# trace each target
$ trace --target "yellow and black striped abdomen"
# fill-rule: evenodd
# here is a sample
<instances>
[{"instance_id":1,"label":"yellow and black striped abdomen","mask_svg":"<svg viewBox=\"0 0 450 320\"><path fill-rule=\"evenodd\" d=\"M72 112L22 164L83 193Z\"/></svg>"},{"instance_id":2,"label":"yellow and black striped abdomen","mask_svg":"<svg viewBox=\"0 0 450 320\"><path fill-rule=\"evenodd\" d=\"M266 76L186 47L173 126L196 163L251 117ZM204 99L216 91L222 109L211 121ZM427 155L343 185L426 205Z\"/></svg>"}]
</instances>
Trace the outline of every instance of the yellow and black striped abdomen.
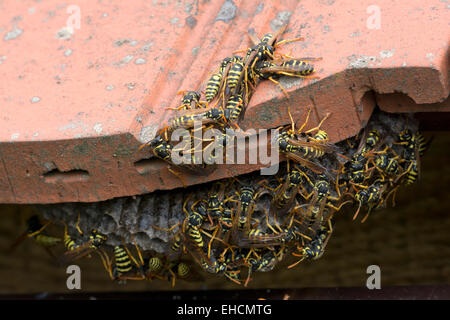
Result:
<instances>
[{"instance_id":1,"label":"yellow and black striped abdomen","mask_svg":"<svg viewBox=\"0 0 450 320\"><path fill-rule=\"evenodd\" d=\"M163 263L161 259L157 257L153 257L149 259L148 264L148 271L152 273L156 273L160 271L162 269L163 265Z\"/></svg>"},{"instance_id":2,"label":"yellow and black striped abdomen","mask_svg":"<svg viewBox=\"0 0 450 320\"><path fill-rule=\"evenodd\" d=\"M410 185L416 182L418 178L419 174L416 161L411 161L411 162L407 170L408 170L408 172L406 176L406 185Z\"/></svg>"},{"instance_id":3,"label":"yellow and black striped abdomen","mask_svg":"<svg viewBox=\"0 0 450 320\"><path fill-rule=\"evenodd\" d=\"M173 239L172 242L171 250L172 249L174 251L178 251L180 248L182 243L182 239L179 234L176 234Z\"/></svg>"},{"instance_id":4,"label":"yellow and black striped abdomen","mask_svg":"<svg viewBox=\"0 0 450 320\"><path fill-rule=\"evenodd\" d=\"M297 72L302 75L309 75L315 72L314 66L304 61L298 60L289 60L282 63L281 66L291 70Z\"/></svg>"},{"instance_id":5,"label":"yellow and black striped abdomen","mask_svg":"<svg viewBox=\"0 0 450 320\"><path fill-rule=\"evenodd\" d=\"M324 151L319 148L315 147L304 147L300 150L302 150L302 153L303 157L308 158L318 158L324 155L325 153Z\"/></svg>"},{"instance_id":6,"label":"yellow and black striped abdomen","mask_svg":"<svg viewBox=\"0 0 450 320\"><path fill-rule=\"evenodd\" d=\"M71 251L72 250L76 249L78 246L69 235L66 234L64 237L64 244L67 250Z\"/></svg>"},{"instance_id":7,"label":"yellow and black striped abdomen","mask_svg":"<svg viewBox=\"0 0 450 320\"><path fill-rule=\"evenodd\" d=\"M200 232L198 228L193 226L190 226L188 229L188 234L189 236L198 247L202 248L204 245L203 239Z\"/></svg>"},{"instance_id":8,"label":"yellow and black striped abdomen","mask_svg":"<svg viewBox=\"0 0 450 320\"><path fill-rule=\"evenodd\" d=\"M194 121L200 119L199 115L193 114L195 115L186 115L175 118L171 123L170 128L172 130L176 129L176 128L193 126Z\"/></svg>"},{"instance_id":9,"label":"yellow and black striped abdomen","mask_svg":"<svg viewBox=\"0 0 450 320\"><path fill-rule=\"evenodd\" d=\"M230 97L228 101L225 110L227 111L224 113L227 121L234 121L238 119L242 111L243 104L243 100L241 95L234 95Z\"/></svg>"},{"instance_id":10,"label":"yellow and black striped abdomen","mask_svg":"<svg viewBox=\"0 0 450 320\"><path fill-rule=\"evenodd\" d=\"M190 272L190 267L187 263L181 262L180 262L177 267L177 275L181 278L186 278L189 276Z\"/></svg>"},{"instance_id":11,"label":"yellow and black striped abdomen","mask_svg":"<svg viewBox=\"0 0 450 320\"><path fill-rule=\"evenodd\" d=\"M263 43L267 43L273 38L273 34L272 33L268 33L266 34L261 38L261 42Z\"/></svg>"},{"instance_id":12,"label":"yellow and black striped abdomen","mask_svg":"<svg viewBox=\"0 0 450 320\"><path fill-rule=\"evenodd\" d=\"M328 134L324 131L323 130L319 130L314 137L315 140L327 141L328 139Z\"/></svg>"},{"instance_id":13,"label":"yellow and black striped abdomen","mask_svg":"<svg viewBox=\"0 0 450 320\"><path fill-rule=\"evenodd\" d=\"M232 65L232 66L229 71L227 79L227 88L231 90L237 86L239 80L244 69L244 64L241 62L237 62Z\"/></svg>"},{"instance_id":14,"label":"yellow and black striped abdomen","mask_svg":"<svg viewBox=\"0 0 450 320\"><path fill-rule=\"evenodd\" d=\"M220 84L222 80L223 74L219 72L220 73L217 73L213 74L207 83L205 91L206 102L210 102L214 99L218 92L220 88Z\"/></svg>"},{"instance_id":15,"label":"yellow and black striped abdomen","mask_svg":"<svg viewBox=\"0 0 450 320\"><path fill-rule=\"evenodd\" d=\"M114 247L115 261L116 269L119 275L122 274L126 273L131 271L133 267L130 258L125 250L120 246L116 246Z\"/></svg>"},{"instance_id":16,"label":"yellow and black striped abdomen","mask_svg":"<svg viewBox=\"0 0 450 320\"><path fill-rule=\"evenodd\" d=\"M430 143L430 141L426 141L422 134L418 132L416 134L416 140L418 144L419 151L419 155L422 156L423 156L426 151L428 150Z\"/></svg>"}]
</instances>

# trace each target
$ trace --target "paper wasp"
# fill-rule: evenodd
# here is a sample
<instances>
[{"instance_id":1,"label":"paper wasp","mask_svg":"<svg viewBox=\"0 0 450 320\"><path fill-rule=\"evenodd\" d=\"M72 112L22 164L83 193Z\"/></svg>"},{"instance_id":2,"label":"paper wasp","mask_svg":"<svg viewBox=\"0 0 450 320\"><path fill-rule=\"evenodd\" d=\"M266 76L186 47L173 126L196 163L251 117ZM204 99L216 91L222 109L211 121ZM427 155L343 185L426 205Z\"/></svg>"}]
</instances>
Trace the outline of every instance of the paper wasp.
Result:
<instances>
[{"instance_id":1,"label":"paper wasp","mask_svg":"<svg viewBox=\"0 0 450 320\"><path fill-rule=\"evenodd\" d=\"M229 121L235 122L238 118L240 119L242 118L243 100L242 94L236 94L230 96L225 107L224 115L226 120Z\"/></svg>"},{"instance_id":2,"label":"paper wasp","mask_svg":"<svg viewBox=\"0 0 450 320\"><path fill-rule=\"evenodd\" d=\"M263 63L255 66L257 70L256 72L259 77L263 79L267 79L278 85L284 94L287 96L289 95L279 81L274 79L282 76L297 77L311 79L317 79L320 77L311 75L315 72L314 66L308 63L307 61L318 61L323 59L321 58L316 58L306 57L304 58L284 60L274 60L267 63Z\"/></svg>"},{"instance_id":3,"label":"paper wasp","mask_svg":"<svg viewBox=\"0 0 450 320\"><path fill-rule=\"evenodd\" d=\"M297 132L295 129L295 125L289 110L288 111L291 121L291 128L279 134L276 140L279 147L280 151L284 153L288 159L290 159L311 170L317 173L328 173L327 169L318 163L310 161L321 156L324 154L338 151L339 149L335 146L322 139L323 135L322 131L320 131L320 127L330 114L327 114L320 122L318 126L307 131L303 132L303 129L307 124L311 110L311 107L308 111L306 119L304 123ZM309 137L308 134L315 131L319 131L319 133L314 137Z\"/></svg>"},{"instance_id":4,"label":"paper wasp","mask_svg":"<svg viewBox=\"0 0 450 320\"><path fill-rule=\"evenodd\" d=\"M167 268L166 266L167 279L172 282L172 287L174 287L176 279L187 281L200 281L204 278L197 272L194 269L189 262L180 260L175 262L169 262Z\"/></svg>"},{"instance_id":5,"label":"paper wasp","mask_svg":"<svg viewBox=\"0 0 450 320\"><path fill-rule=\"evenodd\" d=\"M365 222L369 215L372 209L380 207L384 200L382 196L386 190L387 186L387 182L383 179L378 179L366 189L359 190L355 195L355 200L359 202L358 210L356 212L353 218L355 220L360 210L363 205L368 205L369 209L366 215L361 222Z\"/></svg>"},{"instance_id":6,"label":"paper wasp","mask_svg":"<svg viewBox=\"0 0 450 320\"><path fill-rule=\"evenodd\" d=\"M224 58L217 72L213 73L206 85L205 92L206 101L209 103L214 100L218 93L222 90L226 75L227 75L232 64L238 62L242 61L242 58L238 56L228 57Z\"/></svg>"},{"instance_id":7,"label":"paper wasp","mask_svg":"<svg viewBox=\"0 0 450 320\"><path fill-rule=\"evenodd\" d=\"M138 263L125 246L120 246L116 245L118 246L114 246L114 257L115 263L113 264L108 261L106 262L110 276L112 280L145 280L144 262L141 254L139 250L136 246L140 260L140 263Z\"/></svg>"},{"instance_id":8,"label":"paper wasp","mask_svg":"<svg viewBox=\"0 0 450 320\"><path fill-rule=\"evenodd\" d=\"M177 110L187 110L192 109L201 108L204 103L203 101L200 101L200 93L197 91L181 91L177 93L179 94L183 94L183 98L181 99L181 103L182 103L179 107L175 108L170 108L168 109Z\"/></svg>"},{"instance_id":9,"label":"paper wasp","mask_svg":"<svg viewBox=\"0 0 450 320\"><path fill-rule=\"evenodd\" d=\"M400 161L404 163L404 171L396 180L398 183L405 175L405 184L410 185L416 182L420 177L420 163L421 157L429 147L431 140L426 141L424 137L417 131L414 135L409 129L401 131L398 137L400 141L396 143L404 146L403 159Z\"/></svg>"},{"instance_id":10,"label":"paper wasp","mask_svg":"<svg viewBox=\"0 0 450 320\"><path fill-rule=\"evenodd\" d=\"M26 230L23 234L19 236L11 246L8 251L9 254L13 252L18 245L28 238L32 239L37 243L43 246L50 256L55 257L52 253L49 248L54 246L60 243L62 239L47 235L44 231L46 227L52 223L50 221L42 225L39 219L38 215L33 215L26 220Z\"/></svg>"},{"instance_id":11,"label":"paper wasp","mask_svg":"<svg viewBox=\"0 0 450 320\"><path fill-rule=\"evenodd\" d=\"M64 265L88 255L93 252L97 251L105 242L108 238L106 236L98 232L97 230L93 229L89 237L89 240L72 250L66 251L58 260L58 264Z\"/></svg>"},{"instance_id":12,"label":"paper wasp","mask_svg":"<svg viewBox=\"0 0 450 320\"><path fill-rule=\"evenodd\" d=\"M299 263L304 260L317 260L323 255L324 251L332 232L331 222L329 222L329 228L322 226L320 227L315 236L306 246L302 245L298 245L297 249L301 254L292 253L292 255L298 257L302 258L287 268L293 268Z\"/></svg>"},{"instance_id":13,"label":"paper wasp","mask_svg":"<svg viewBox=\"0 0 450 320\"><path fill-rule=\"evenodd\" d=\"M272 251L268 250L259 258L260 259L251 257L247 259L246 263L248 264L249 268L248 275L244 285L246 287L250 281L251 275L254 272L265 272L270 270L274 267L277 262L276 254Z\"/></svg>"}]
</instances>

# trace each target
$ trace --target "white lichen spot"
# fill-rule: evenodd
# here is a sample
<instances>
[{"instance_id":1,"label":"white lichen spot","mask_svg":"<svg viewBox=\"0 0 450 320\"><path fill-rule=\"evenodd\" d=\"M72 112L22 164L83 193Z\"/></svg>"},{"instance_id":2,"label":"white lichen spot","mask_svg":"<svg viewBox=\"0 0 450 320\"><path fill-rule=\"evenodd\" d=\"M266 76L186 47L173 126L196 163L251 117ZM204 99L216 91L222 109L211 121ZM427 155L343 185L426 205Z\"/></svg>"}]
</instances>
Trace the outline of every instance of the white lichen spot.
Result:
<instances>
[{"instance_id":1,"label":"white lichen spot","mask_svg":"<svg viewBox=\"0 0 450 320\"><path fill-rule=\"evenodd\" d=\"M19 138L20 134L18 133L13 133L11 136L11 140L15 140Z\"/></svg>"},{"instance_id":2,"label":"white lichen spot","mask_svg":"<svg viewBox=\"0 0 450 320\"><path fill-rule=\"evenodd\" d=\"M434 54L432 53L428 53L427 52L426 57L430 62L433 62L434 58Z\"/></svg>"},{"instance_id":3,"label":"white lichen spot","mask_svg":"<svg viewBox=\"0 0 450 320\"><path fill-rule=\"evenodd\" d=\"M125 64L130 62L133 58L135 56L131 55L128 55L124 57L121 61L121 62Z\"/></svg>"},{"instance_id":4,"label":"white lichen spot","mask_svg":"<svg viewBox=\"0 0 450 320\"><path fill-rule=\"evenodd\" d=\"M379 55L381 59L384 59L389 58L393 56L395 52L395 49L394 48L390 50L384 50L379 52Z\"/></svg>"},{"instance_id":5,"label":"white lichen spot","mask_svg":"<svg viewBox=\"0 0 450 320\"><path fill-rule=\"evenodd\" d=\"M98 134L100 134L102 131L102 123L97 123L93 126L93 130Z\"/></svg>"},{"instance_id":6,"label":"white lichen spot","mask_svg":"<svg viewBox=\"0 0 450 320\"><path fill-rule=\"evenodd\" d=\"M114 89L114 85L108 85L107 87L106 85L106 90L109 91L113 90Z\"/></svg>"},{"instance_id":7,"label":"white lichen spot","mask_svg":"<svg viewBox=\"0 0 450 320\"><path fill-rule=\"evenodd\" d=\"M374 56L362 56L352 55L347 58L349 61L349 68L364 68L376 62L377 60L378 59Z\"/></svg>"},{"instance_id":8,"label":"white lichen spot","mask_svg":"<svg viewBox=\"0 0 450 320\"><path fill-rule=\"evenodd\" d=\"M64 53L65 56L67 57L71 55L73 51L71 49L67 49Z\"/></svg>"},{"instance_id":9,"label":"white lichen spot","mask_svg":"<svg viewBox=\"0 0 450 320\"><path fill-rule=\"evenodd\" d=\"M155 138L158 129L158 125L156 124L149 126L144 126L141 130L139 137L140 142L142 143L146 143L150 141Z\"/></svg>"},{"instance_id":10,"label":"white lichen spot","mask_svg":"<svg viewBox=\"0 0 450 320\"><path fill-rule=\"evenodd\" d=\"M135 64L138 65L145 64L146 62L147 61L143 58L138 58L135 60Z\"/></svg>"},{"instance_id":11,"label":"white lichen spot","mask_svg":"<svg viewBox=\"0 0 450 320\"><path fill-rule=\"evenodd\" d=\"M14 39L20 36L23 32L23 30L18 28L17 26L14 26L12 31L8 32L5 34L4 39L6 41Z\"/></svg>"},{"instance_id":12,"label":"white lichen spot","mask_svg":"<svg viewBox=\"0 0 450 320\"><path fill-rule=\"evenodd\" d=\"M127 86L129 90L134 90L134 89L136 85L136 83L127 83L126 86Z\"/></svg>"},{"instance_id":13,"label":"white lichen spot","mask_svg":"<svg viewBox=\"0 0 450 320\"><path fill-rule=\"evenodd\" d=\"M58 31L57 32L55 38L58 39L66 40L70 39L74 32L73 28L65 26Z\"/></svg>"},{"instance_id":14,"label":"white lichen spot","mask_svg":"<svg viewBox=\"0 0 450 320\"><path fill-rule=\"evenodd\" d=\"M36 103L40 101L40 97L36 96L35 96L33 97L32 97L30 101L32 102L30 103Z\"/></svg>"}]
</instances>

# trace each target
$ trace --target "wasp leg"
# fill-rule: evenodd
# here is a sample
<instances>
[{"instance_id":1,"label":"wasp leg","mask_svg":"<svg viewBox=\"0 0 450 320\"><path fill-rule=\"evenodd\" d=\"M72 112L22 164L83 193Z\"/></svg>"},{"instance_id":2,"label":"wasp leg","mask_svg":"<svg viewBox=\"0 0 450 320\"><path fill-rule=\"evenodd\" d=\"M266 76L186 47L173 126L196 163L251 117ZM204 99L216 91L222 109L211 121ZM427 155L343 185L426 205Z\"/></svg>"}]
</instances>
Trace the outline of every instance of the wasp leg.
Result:
<instances>
[{"instance_id":1,"label":"wasp leg","mask_svg":"<svg viewBox=\"0 0 450 320\"><path fill-rule=\"evenodd\" d=\"M306 39L302 37L298 37L296 38L282 40L278 42L273 46L276 48L277 48L286 43L292 42L303 41Z\"/></svg>"},{"instance_id":2,"label":"wasp leg","mask_svg":"<svg viewBox=\"0 0 450 320\"><path fill-rule=\"evenodd\" d=\"M287 98L289 98L289 94L287 92L281 84L280 82L275 80L271 77L268 78L268 79L278 85Z\"/></svg>"},{"instance_id":3,"label":"wasp leg","mask_svg":"<svg viewBox=\"0 0 450 320\"><path fill-rule=\"evenodd\" d=\"M306 134L307 132L307 134L315 131L319 131L321 126L322 126L323 122L331 115L331 113L327 113L323 119L322 119L318 125L318 126L315 127L305 132Z\"/></svg>"},{"instance_id":4,"label":"wasp leg","mask_svg":"<svg viewBox=\"0 0 450 320\"><path fill-rule=\"evenodd\" d=\"M167 170L177 177L181 182L184 188L188 187L187 186L187 185L184 180L181 176L182 175L169 167L167 167Z\"/></svg>"}]
</instances>

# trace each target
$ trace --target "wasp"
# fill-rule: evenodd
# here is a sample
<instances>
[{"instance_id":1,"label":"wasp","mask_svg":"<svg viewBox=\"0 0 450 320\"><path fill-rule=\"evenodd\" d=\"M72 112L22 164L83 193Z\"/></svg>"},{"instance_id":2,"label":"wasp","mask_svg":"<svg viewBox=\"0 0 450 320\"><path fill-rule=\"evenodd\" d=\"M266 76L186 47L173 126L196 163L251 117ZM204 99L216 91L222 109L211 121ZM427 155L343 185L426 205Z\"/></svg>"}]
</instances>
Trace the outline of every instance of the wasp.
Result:
<instances>
[{"instance_id":1,"label":"wasp","mask_svg":"<svg viewBox=\"0 0 450 320\"><path fill-rule=\"evenodd\" d=\"M355 154L350 161L346 162L343 168L342 172L347 178L349 180L354 183L358 184L362 183L365 179L366 177L365 173L367 170L365 169L367 164L368 158L364 156L361 154Z\"/></svg>"},{"instance_id":2,"label":"wasp","mask_svg":"<svg viewBox=\"0 0 450 320\"><path fill-rule=\"evenodd\" d=\"M280 41L278 41L279 36L286 30L286 26L284 26L278 30L276 34L268 33L263 36L260 41L257 37L250 33L248 35L254 46L248 49L247 48L246 60L249 64L251 70L254 70L256 63L269 59L274 59L274 54L275 48L280 47L283 43L299 41L305 40L300 37L292 39L287 39Z\"/></svg>"},{"instance_id":3,"label":"wasp","mask_svg":"<svg viewBox=\"0 0 450 320\"><path fill-rule=\"evenodd\" d=\"M279 210L285 209L284 212L290 209L295 198L298 192L298 188L301 183L303 183L303 175L304 173L297 169L293 169L287 173L287 177L285 182L273 197L272 202L273 206Z\"/></svg>"},{"instance_id":4,"label":"wasp","mask_svg":"<svg viewBox=\"0 0 450 320\"><path fill-rule=\"evenodd\" d=\"M199 200L192 205L189 213L184 207L183 209L188 216L183 224L183 229L184 231L184 226L187 222L187 228L186 233L189 238L196 247L201 249L204 247L204 243L203 238L201 234L201 226L205 220L207 216L207 209L203 201Z\"/></svg>"},{"instance_id":5,"label":"wasp","mask_svg":"<svg viewBox=\"0 0 450 320\"><path fill-rule=\"evenodd\" d=\"M184 115L177 117L171 121L170 125L163 130L166 131L164 130L172 131L178 128L189 128L193 127L195 122L197 121L201 121L207 119L208 119L209 114L210 116L212 114L207 112L201 112L203 113L194 114L190 114Z\"/></svg>"},{"instance_id":6,"label":"wasp","mask_svg":"<svg viewBox=\"0 0 450 320\"><path fill-rule=\"evenodd\" d=\"M420 167L417 160L409 160L406 168L404 174L400 175L398 178L399 181L405 174L405 178L406 177L404 182L406 185L410 185L415 183L418 179L420 176Z\"/></svg>"},{"instance_id":7,"label":"wasp","mask_svg":"<svg viewBox=\"0 0 450 320\"><path fill-rule=\"evenodd\" d=\"M274 60L268 63L264 63L255 67L259 70L257 72L261 78L270 80L279 86L283 93L288 96L286 91L280 82L276 81L274 78L282 76L298 77L312 79L318 79L319 77L311 75L315 72L315 67L306 61L317 61L323 58L309 58L292 59L286 60Z\"/></svg>"},{"instance_id":8,"label":"wasp","mask_svg":"<svg viewBox=\"0 0 450 320\"><path fill-rule=\"evenodd\" d=\"M361 222L363 223L368 217L372 209L380 207L384 201L382 196L387 187L387 182L383 179L378 179L366 189L359 190L355 195L355 199L359 202L359 206L353 218L355 220L359 212L362 205L367 205L369 208L368 212Z\"/></svg>"},{"instance_id":9,"label":"wasp","mask_svg":"<svg viewBox=\"0 0 450 320\"><path fill-rule=\"evenodd\" d=\"M225 94L234 93L236 93L239 84L242 78L243 73L245 69L244 63L241 61L237 61L232 64L228 72L228 74L226 80L225 90ZM234 92L231 91L234 90Z\"/></svg>"},{"instance_id":10,"label":"wasp","mask_svg":"<svg viewBox=\"0 0 450 320\"><path fill-rule=\"evenodd\" d=\"M110 273L110 277L114 280L145 280L144 263L141 255L139 250L139 256L141 260L140 265L131 254L126 247L120 246L114 246L114 255L115 263L109 267Z\"/></svg>"},{"instance_id":11,"label":"wasp","mask_svg":"<svg viewBox=\"0 0 450 320\"><path fill-rule=\"evenodd\" d=\"M316 135L312 138L307 139L307 144L301 148L301 152L304 158L317 158L322 157L326 152L338 151L337 147L327 143L328 138L328 134L323 130L319 130Z\"/></svg>"},{"instance_id":12,"label":"wasp","mask_svg":"<svg viewBox=\"0 0 450 320\"><path fill-rule=\"evenodd\" d=\"M230 96L225 107L224 116L227 122L235 122L241 119L242 119L243 115L244 115L243 108L243 98L242 94L236 94Z\"/></svg>"},{"instance_id":13,"label":"wasp","mask_svg":"<svg viewBox=\"0 0 450 320\"><path fill-rule=\"evenodd\" d=\"M79 245L72 239L68 233L67 228L67 224L65 224L64 237L63 239L66 250L70 251L75 249L79 247Z\"/></svg>"},{"instance_id":14,"label":"wasp","mask_svg":"<svg viewBox=\"0 0 450 320\"><path fill-rule=\"evenodd\" d=\"M115 275L114 278L118 276L120 276L129 272L133 269L133 266L130 258L125 250L120 246L115 246L114 249L115 262L115 266L113 274Z\"/></svg>"},{"instance_id":15,"label":"wasp","mask_svg":"<svg viewBox=\"0 0 450 320\"><path fill-rule=\"evenodd\" d=\"M277 135L276 142L279 148L279 150L285 154L287 158L297 163L310 169L315 172L322 172L326 171L326 168L319 164L303 157L302 158L301 151L302 153L302 148L293 143L295 136L294 134L287 131L284 131Z\"/></svg>"},{"instance_id":16,"label":"wasp","mask_svg":"<svg viewBox=\"0 0 450 320\"><path fill-rule=\"evenodd\" d=\"M210 216L215 217L221 217L224 209L223 206L224 205L223 201L224 196L225 186L223 183L217 182L214 186L219 186L219 190L218 191L212 190L212 191L208 193L208 197L207 202L208 206L207 211Z\"/></svg>"},{"instance_id":17,"label":"wasp","mask_svg":"<svg viewBox=\"0 0 450 320\"><path fill-rule=\"evenodd\" d=\"M232 239L237 239L238 228L244 228L249 231L250 227L250 218L254 208L254 204L255 192L254 188L250 186L242 186L240 190L239 197L238 205L235 216L233 218Z\"/></svg>"},{"instance_id":18,"label":"wasp","mask_svg":"<svg viewBox=\"0 0 450 320\"><path fill-rule=\"evenodd\" d=\"M290 76L301 77L307 77L315 72L314 66L308 63L307 61L318 61L323 59L321 58L309 58L292 59L286 60L274 60L268 65L259 67L259 72L262 73Z\"/></svg>"},{"instance_id":19,"label":"wasp","mask_svg":"<svg viewBox=\"0 0 450 320\"><path fill-rule=\"evenodd\" d=\"M311 161L311 160L319 157L326 153L335 152L339 150L337 147L327 142L327 139L323 140L324 134L319 130L325 120L329 117L329 113L321 120L318 126L303 133L303 129L306 125L309 119L311 108L309 108L306 119L304 123L296 133L294 123L288 107L288 112L291 119L291 129L290 129L279 134L276 140L280 150L285 154L287 158L292 160L308 168L317 173L327 172L326 168L319 164ZM315 130L320 132L314 137L306 136Z\"/></svg>"},{"instance_id":20,"label":"wasp","mask_svg":"<svg viewBox=\"0 0 450 320\"><path fill-rule=\"evenodd\" d=\"M206 100L208 103L212 101L217 95L222 85L223 75L223 74L219 72L220 73L214 73L208 81L206 85L205 94Z\"/></svg>"},{"instance_id":21,"label":"wasp","mask_svg":"<svg viewBox=\"0 0 450 320\"><path fill-rule=\"evenodd\" d=\"M369 153L373 151L380 142L380 134L378 130L374 129L370 131L365 131L362 138L358 148L351 158L351 160L344 165L343 172L352 183L356 184L360 184L367 178L365 174L368 170L368 157Z\"/></svg>"},{"instance_id":22,"label":"wasp","mask_svg":"<svg viewBox=\"0 0 450 320\"><path fill-rule=\"evenodd\" d=\"M189 263L184 261L176 261L178 262L173 262L168 264L167 271L168 271L170 275L167 279L172 282L172 287L176 286L175 285L175 279L179 279L187 281L199 281L203 280L203 278L199 273L195 271Z\"/></svg>"},{"instance_id":23,"label":"wasp","mask_svg":"<svg viewBox=\"0 0 450 320\"><path fill-rule=\"evenodd\" d=\"M323 255L324 251L332 232L332 229L329 230L326 226L321 226L314 238L310 241L308 245L304 246L298 246L297 248L300 252L300 254L292 253L295 257L301 257L301 259L295 263L287 267L291 268L295 266L299 263L304 260L317 260ZM331 222L330 225L331 227Z\"/></svg>"},{"instance_id":24,"label":"wasp","mask_svg":"<svg viewBox=\"0 0 450 320\"><path fill-rule=\"evenodd\" d=\"M221 108L213 108L209 110L202 115L203 119L209 120L213 120L214 122L218 122L223 119L225 119L224 112L225 111Z\"/></svg>"},{"instance_id":25,"label":"wasp","mask_svg":"<svg viewBox=\"0 0 450 320\"><path fill-rule=\"evenodd\" d=\"M219 261L212 257L211 258L210 260L203 260L201 264L202 268L206 271L210 273L218 274L222 274L226 271L227 267L227 264L224 262Z\"/></svg>"},{"instance_id":26,"label":"wasp","mask_svg":"<svg viewBox=\"0 0 450 320\"><path fill-rule=\"evenodd\" d=\"M265 272L270 270L274 267L277 262L276 254L272 251L267 251L262 255L260 259L250 257L247 259L247 263L249 267L248 275L244 285L246 287L250 281L251 275L254 272L260 271L261 272Z\"/></svg>"},{"instance_id":27,"label":"wasp","mask_svg":"<svg viewBox=\"0 0 450 320\"><path fill-rule=\"evenodd\" d=\"M222 214L219 219L219 223L221 227L224 232L229 232L227 231L231 230L233 221L232 218L232 210L229 208L224 208Z\"/></svg>"},{"instance_id":28,"label":"wasp","mask_svg":"<svg viewBox=\"0 0 450 320\"><path fill-rule=\"evenodd\" d=\"M362 147L362 148L358 153L364 156L367 155L368 152L376 147L376 146L380 141L380 134L378 130L374 129L368 133L367 139L366 137L365 142L365 143ZM364 139L361 140L364 141Z\"/></svg>"},{"instance_id":29,"label":"wasp","mask_svg":"<svg viewBox=\"0 0 450 320\"><path fill-rule=\"evenodd\" d=\"M253 71L249 77L253 82L254 83L256 83L256 79L269 80L279 86L282 91L287 97L289 96L287 92L280 82L274 79L278 79L281 75L276 73L264 72L264 70L266 70L270 68L276 67L278 66L270 61L259 61L255 66L255 68L251 71Z\"/></svg>"},{"instance_id":30,"label":"wasp","mask_svg":"<svg viewBox=\"0 0 450 320\"><path fill-rule=\"evenodd\" d=\"M73 250L67 251L58 259L58 263L62 265L66 264L75 260L77 260L91 253L96 251L104 244L108 237L100 233L94 229L89 236L89 240L79 246Z\"/></svg>"},{"instance_id":31,"label":"wasp","mask_svg":"<svg viewBox=\"0 0 450 320\"><path fill-rule=\"evenodd\" d=\"M403 173L396 179L396 183L405 176L406 176L404 184L410 185L416 182L420 177L420 158L426 151L429 147L432 140L426 141L424 137L417 131L414 135L409 129L402 131L399 135L399 142L396 144L400 144L404 146L403 163L405 163L404 167L405 169Z\"/></svg>"},{"instance_id":32,"label":"wasp","mask_svg":"<svg viewBox=\"0 0 450 320\"><path fill-rule=\"evenodd\" d=\"M231 281L239 285L241 284L241 266L245 264L246 249L239 249L233 252L229 252L224 256L224 260L227 267L224 273L224 276Z\"/></svg>"},{"instance_id":33,"label":"wasp","mask_svg":"<svg viewBox=\"0 0 450 320\"><path fill-rule=\"evenodd\" d=\"M26 230L23 234L19 236L9 249L8 253L12 253L15 248L27 238L31 238L37 243L43 246L49 254L53 257L53 255L49 248L56 245L61 242L61 239L56 237L50 236L44 233L45 228L51 223L50 221L43 225L41 223L37 215L33 215L26 220Z\"/></svg>"},{"instance_id":34,"label":"wasp","mask_svg":"<svg viewBox=\"0 0 450 320\"><path fill-rule=\"evenodd\" d=\"M398 156L394 156L386 153L387 154L380 154L376 156L374 160L375 166L375 168L381 172L381 173L386 175L389 176L394 176L399 172L400 168L400 166L397 160L399 158Z\"/></svg>"},{"instance_id":35,"label":"wasp","mask_svg":"<svg viewBox=\"0 0 450 320\"><path fill-rule=\"evenodd\" d=\"M223 86L225 75L227 75L231 65L234 63L242 61L242 58L237 56L230 57L224 58L220 66L218 71L212 74L206 85L205 92L206 101L209 103L214 100L214 99L221 90Z\"/></svg>"},{"instance_id":36,"label":"wasp","mask_svg":"<svg viewBox=\"0 0 450 320\"><path fill-rule=\"evenodd\" d=\"M155 156L161 159L166 161L171 162L171 155L173 148L173 146L162 138L162 136L158 135L160 136L155 137L149 144L152 151Z\"/></svg>"},{"instance_id":37,"label":"wasp","mask_svg":"<svg viewBox=\"0 0 450 320\"><path fill-rule=\"evenodd\" d=\"M199 107L202 107L203 101L200 101L200 97L201 97L200 93L197 91L181 91L177 93L179 94L183 94L183 98L181 99L181 103L182 103L179 107L175 108L170 108L168 109L179 110L184 110L195 109Z\"/></svg>"}]
</instances>

